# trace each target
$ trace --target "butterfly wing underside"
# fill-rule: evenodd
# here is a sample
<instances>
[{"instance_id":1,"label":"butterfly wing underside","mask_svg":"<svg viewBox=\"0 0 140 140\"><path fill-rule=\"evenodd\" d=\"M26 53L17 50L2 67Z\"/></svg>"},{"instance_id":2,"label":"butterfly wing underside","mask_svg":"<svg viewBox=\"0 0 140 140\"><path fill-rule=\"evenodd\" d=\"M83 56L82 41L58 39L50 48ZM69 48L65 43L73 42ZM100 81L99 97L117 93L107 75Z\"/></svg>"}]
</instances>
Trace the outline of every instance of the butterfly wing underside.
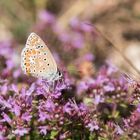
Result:
<instances>
[{"instance_id":1,"label":"butterfly wing underside","mask_svg":"<svg viewBox=\"0 0 140 140\"><path fill-rule=\"evenodd\" d=\"M25 74L29 74L36 77L47 79L49 80L51 77L56 75L57 71L57 66L55 61L50 51L44 42L39 36L34 33L31 33L28 38L26 44L25 48L22 51L21 55L22 59L21 62L21 66Z\"/></svg>"}]
</instances>

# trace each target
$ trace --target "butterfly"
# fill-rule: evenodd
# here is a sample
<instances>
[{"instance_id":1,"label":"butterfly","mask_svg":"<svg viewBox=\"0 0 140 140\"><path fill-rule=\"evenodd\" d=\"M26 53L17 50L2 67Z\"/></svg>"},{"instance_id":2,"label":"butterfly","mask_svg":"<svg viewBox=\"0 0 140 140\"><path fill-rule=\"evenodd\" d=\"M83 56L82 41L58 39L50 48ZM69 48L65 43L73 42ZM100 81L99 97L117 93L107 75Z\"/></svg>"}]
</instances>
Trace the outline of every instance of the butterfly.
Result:
<instances>
[{"instance_id":1,"label":"butterfly","mask_svg":"<svg viewBox=\"0 0 140 140\"><path fill-rule=\"evenodd\" d=\"M61 78L62 76L62 75L58 70L56 62L54 59L54 58L50 51L42 39L35 33L31 33L28 38L26 44L21 53L21 67L24 73L28 75L35 76L33 77L45 79L48 81L52 81L52 82Z\"/></svg>"}]
</instances>

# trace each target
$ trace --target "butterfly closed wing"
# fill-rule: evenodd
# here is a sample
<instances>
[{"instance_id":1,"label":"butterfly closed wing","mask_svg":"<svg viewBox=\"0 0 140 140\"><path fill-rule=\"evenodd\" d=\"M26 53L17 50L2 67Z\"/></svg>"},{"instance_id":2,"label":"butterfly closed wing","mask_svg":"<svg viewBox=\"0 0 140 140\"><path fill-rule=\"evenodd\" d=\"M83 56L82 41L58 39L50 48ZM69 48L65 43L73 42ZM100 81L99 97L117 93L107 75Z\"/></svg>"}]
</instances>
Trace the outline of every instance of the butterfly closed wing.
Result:
<instances>
[{"instance_id":1,"label":"butterfly closed wing","mask_svg":"<svg viewBox=\"0 0 140 140\"><path fill-rule=\"evenodd\" d=\"M62 75L59 74L57 67L57 65L50 51L44 42L37 34L33 33L31 33L28 38L26 44L25 48L22 50L21 57L21 65L22 69L24 72L26 74L34 76L34 77L46 79L48 81L54 81L60 79Z\"/></svg>"}]
</instances>

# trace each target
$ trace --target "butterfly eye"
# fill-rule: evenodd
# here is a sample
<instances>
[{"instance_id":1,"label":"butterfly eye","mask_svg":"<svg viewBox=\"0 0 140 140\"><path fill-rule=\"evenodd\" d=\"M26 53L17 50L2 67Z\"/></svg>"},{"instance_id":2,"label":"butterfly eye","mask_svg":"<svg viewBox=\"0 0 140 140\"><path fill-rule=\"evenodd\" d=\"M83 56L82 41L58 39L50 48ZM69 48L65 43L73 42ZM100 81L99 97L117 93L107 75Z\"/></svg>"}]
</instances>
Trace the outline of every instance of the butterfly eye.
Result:
<instances>
[{"instance_id":1,"label":"butterfly eye","mask_svg":"<svg viewBox=\"0 0 140 140\"><path fill-rule=\"evenodd\" d=\"M58 73L60 77L61 73L61 72L59 71Z\"/></svg>"}]
</instances>

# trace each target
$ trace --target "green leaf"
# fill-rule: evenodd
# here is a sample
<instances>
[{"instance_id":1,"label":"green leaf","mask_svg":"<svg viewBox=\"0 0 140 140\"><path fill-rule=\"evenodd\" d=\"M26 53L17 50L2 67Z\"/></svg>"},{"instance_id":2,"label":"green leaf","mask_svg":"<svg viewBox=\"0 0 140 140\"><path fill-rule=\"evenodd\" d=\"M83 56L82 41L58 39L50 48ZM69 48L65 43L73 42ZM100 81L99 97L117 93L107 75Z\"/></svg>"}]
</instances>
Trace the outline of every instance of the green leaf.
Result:
<instances>
[{"instance_id":1,"label":"green leaf","mask_svg":"<svg viewBox=\"0 0 140 140\"><path fill-rule=\"evenodd\" d=\"M84 103L88 105L89 103L89 105L93 103L93 100L90 98L84 98Z\"/></svg>"},{"instance_id":2,"label":"green leaf","mask_svg":"<svg viewBox=\"0 0 140 140\"><path fill-rule=\"evenodd\" d=\"M56 130L52 131L51 130L50 139L54 139L55 137L58 133L58 131L54 131Z\"/></svg>"},{"instance_id":3,"label":"green leaf","mask_svg":"<svg viewBox=\"0 0 140 140\"><path fill-rule=\"evenodd\" d=\"M89 139L90 140L94 140L96 136L95 137L95 132L94 134L90 134Z\"/></svg>"}]
</instances>

